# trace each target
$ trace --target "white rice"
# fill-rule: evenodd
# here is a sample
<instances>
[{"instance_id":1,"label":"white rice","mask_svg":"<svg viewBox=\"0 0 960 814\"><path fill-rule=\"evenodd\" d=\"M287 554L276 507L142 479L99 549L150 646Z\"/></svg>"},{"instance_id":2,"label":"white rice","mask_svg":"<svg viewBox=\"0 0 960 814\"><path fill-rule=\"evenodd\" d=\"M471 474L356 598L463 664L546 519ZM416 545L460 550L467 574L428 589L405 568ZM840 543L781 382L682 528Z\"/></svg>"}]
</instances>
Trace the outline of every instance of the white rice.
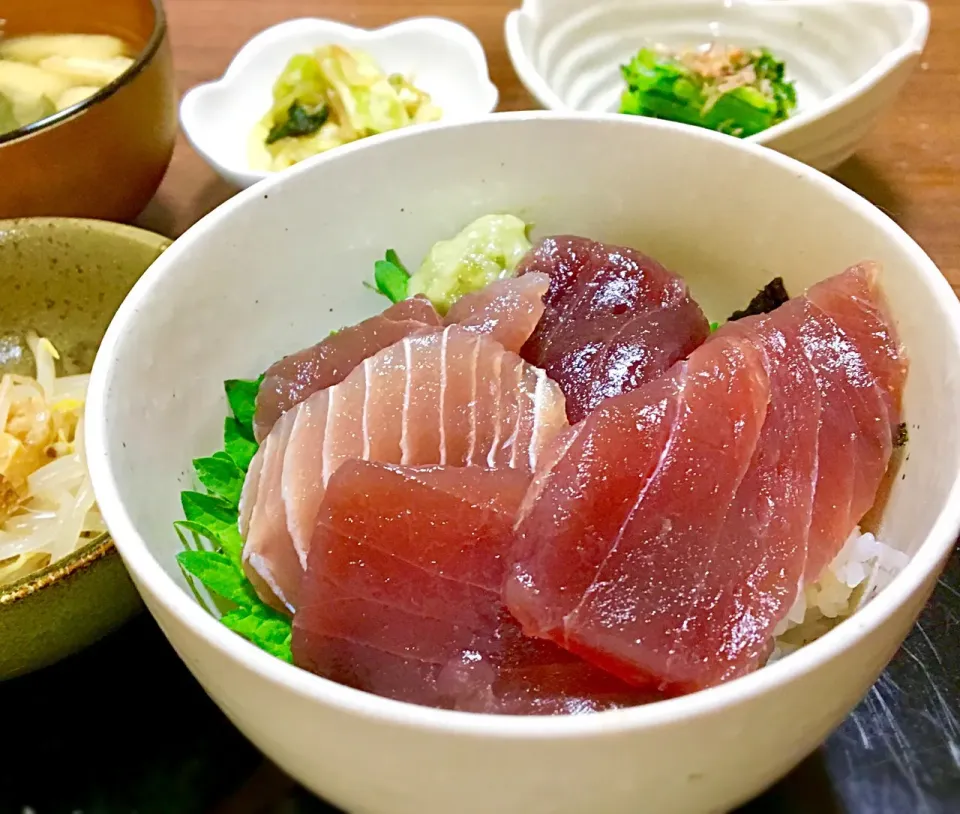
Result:
<instances>
[{"instance_id":1,"label":"white rice","mask_svg":"<svg viewBox=\"0 0 960 814\"><path fill-rule=\"evenodd\" d=\"M788 614L775 631L775 648L769 663L781 658L822 635L840 621L850 615L905 566L909 559L905 554L877 539L871 532L861 532L858 526L852 533L837 556L817 582L804 588Z\"/></svg>"}]
</instances>

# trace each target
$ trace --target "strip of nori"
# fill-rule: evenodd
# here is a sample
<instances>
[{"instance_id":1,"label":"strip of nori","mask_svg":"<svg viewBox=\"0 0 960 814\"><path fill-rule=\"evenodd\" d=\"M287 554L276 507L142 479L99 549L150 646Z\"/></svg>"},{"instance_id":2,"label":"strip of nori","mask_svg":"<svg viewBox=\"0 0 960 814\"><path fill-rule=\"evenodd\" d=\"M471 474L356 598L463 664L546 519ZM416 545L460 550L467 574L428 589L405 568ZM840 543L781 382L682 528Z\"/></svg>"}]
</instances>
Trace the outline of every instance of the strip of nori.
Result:
<instances>
[{"instance_id":1,"label":"strip of nori","mask_svg":"<svg viewBox=\"0 0 960 814\"><path fill-rule=\"evenodd\" d=\"M764 286L750 302L746 309L736 311L730 316L728 321L735 321L749 316L769 313L788 301L790 297L786 290L782 277L776 277Z\"/></svg>"}]
</instances>

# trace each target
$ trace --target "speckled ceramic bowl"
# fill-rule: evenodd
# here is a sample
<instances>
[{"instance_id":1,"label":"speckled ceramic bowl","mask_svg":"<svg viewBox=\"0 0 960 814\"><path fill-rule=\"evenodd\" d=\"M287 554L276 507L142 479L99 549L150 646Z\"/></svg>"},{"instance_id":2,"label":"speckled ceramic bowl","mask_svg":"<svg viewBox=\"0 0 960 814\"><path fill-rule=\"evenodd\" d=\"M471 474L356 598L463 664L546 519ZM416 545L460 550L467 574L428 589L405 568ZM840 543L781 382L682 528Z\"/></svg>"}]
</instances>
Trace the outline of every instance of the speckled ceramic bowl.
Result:
<instances>
[{"instance_id":1,"label":"speckled ceramic bowl","mask_svg":"<svg viewBox=\"0 0 960 814\"><path fill-rule=\"evenodd\" d=\"M170 243L166 238L141 230L102 221L36 218L0 222L0 335L19 335L30 328L51 339L61 352L66 373L88 372L101 339L117 307L137 279ZM11 585L0 587L0 680L43 667L94 642L138 611L141 604L109 536L104 534L58 562ZM0 356L0 372L33 373L29 363L25 368Z\"/></svg>"}]
</instances>

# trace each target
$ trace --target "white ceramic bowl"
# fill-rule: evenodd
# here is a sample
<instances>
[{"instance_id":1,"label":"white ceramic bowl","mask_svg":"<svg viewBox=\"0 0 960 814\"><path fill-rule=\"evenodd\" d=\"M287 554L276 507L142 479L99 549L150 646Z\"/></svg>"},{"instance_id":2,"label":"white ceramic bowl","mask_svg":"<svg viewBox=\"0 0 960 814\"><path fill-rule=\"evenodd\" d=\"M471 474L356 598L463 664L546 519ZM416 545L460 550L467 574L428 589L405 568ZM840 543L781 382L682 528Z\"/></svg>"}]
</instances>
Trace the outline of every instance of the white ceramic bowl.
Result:
<instances>
[{"instance_id":1,"label":"white ceramic bowl","mask_svg":"<svg viewBox=\"0 0 960 814\"><path fill-rule=\"evenodd\" d=\"M244 188L274 173L251 169L248 157L249 134L271 106L273 85L291 56L330 43L367 50L388 73L400 73L413 78L417 86L428 92L442 110L445 121L462 121L476 118L495 110L499 93L490 80L484 50L479 40L470 30L453 21L431 17L407 19L372 31L333 21L313 18L293 19L260 32L240 50L221 79L192 88L183 98L179 112L182 129L192 146L219 175L233 185Z\"/></svg>"},{"instance_id":2,"label":"white ceramic bowl","mask_svg":"<svg viewBox=\"0 0 960 814\"><path fill-rule=\"evenodd\" d=\"M827 172L849 157L888 107L914 69L925 46L930 24L929 8L918 0L659 0L596 0L587 4L579 0L524 0L521 9L509 13L505 25L508 52L520 80L545 108L562 111L605 112L618 110L624 83L619 69L645 45L662 44L676 49L711 42L766 48L785 61L789 78L796 82L799 108L790 119L748 139L765 145Z\"/></svg>"},{"instance_id":3,"label":"white ceramic bowl","mask_svg":"<svg viewBox=\"0 0 960 814\"><path fill-rule=\"evenodd\" d=\"M253 742L293 777L346 810L366 814L638 814L702 814L725 811L774 782L817 746L860 700L901 643L933 587L960 527L960 306L947 282L924 252L885 215L842 185L778 153L694 128L628 117L524 113L496 115L477 123L425 127L350 146L306 163L240 194L194 226L147 271L119 311L104 340L89 387L87 448L96 494L119 549L152 614L188 666L220 707ZM885 264L884 284L913 362L904 399L910 426L909 457L896 480L879 529L884 539L913 555L908 567L857 614L805 649L729 685L649 706L585 716L525 719L441 711L394 702L331 683L268 656L223 627L195 602L176 565L179 490L190 487L190 459L218 448L225 409L223 379L256 375L278 357L383 307L384 301L361 285L388 246L413 263L435 242L491 210L514 212L536 224L535 233L573 232L639 247L686 277L710 316L722 318L778 273L793 292L866 257ZM317 196L317 189L338 189L336 200ZM722 191L737 189L736 206Z\"/></svg>"}]
</instances>

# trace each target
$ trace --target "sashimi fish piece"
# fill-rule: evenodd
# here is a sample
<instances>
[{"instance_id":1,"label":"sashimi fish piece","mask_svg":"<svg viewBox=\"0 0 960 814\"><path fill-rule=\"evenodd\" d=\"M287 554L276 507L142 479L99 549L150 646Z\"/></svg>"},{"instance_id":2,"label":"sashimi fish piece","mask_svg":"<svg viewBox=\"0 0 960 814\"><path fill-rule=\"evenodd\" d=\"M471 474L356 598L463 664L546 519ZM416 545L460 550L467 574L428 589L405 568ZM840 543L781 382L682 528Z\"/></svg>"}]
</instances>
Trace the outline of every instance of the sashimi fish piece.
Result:
<instances>
[{"instance_id":1,"label":"sashimi fish piece","mask_svg":"<svg viewBox=\"0 0 960 814\"><path fill-rule=\"evenodd\" d=\"M776 312L778 321L795 330L814 371L824 410L829 410L834 420L821 422L817 478L805 579L806 583L816 582L838 553L855 525L873 505L890 461L895 435L901 419L901 402L908 366L886 303L877 285L878 267L869 263L852 267L843 274L813 286L804 297L787 303Z\"/></svg>"},{"instance_id":2,"label":"sashimi fish piece","mask_svg":"<svg viewBox=\"0 0 960 814\"><path fill-rule=\"evenodd\" d=\"M268 369L258 392L254 427L256 440L262 440L280 415L303 401L314 393L338 383L367 358L407 336L435 332L445 325L462 324L466 330L489 336L516 353L533 332L543 312L542 297L550 280L544 275L532 274L523 279L509 279L495 282L480 291L466 295L455 304L444 321L425 297L418 296L398 302L380 314L355 325L341 329L315 345L283 358Z\"/></svg>"},{"instance_id":3,"label":"sashimi fish piece","mask_svg":"<svg viewBox=\"0 0 960 814\"><path fill-rule=\"evenodd\" d=\"M543 298L550 284L550 277L545 274L532 272L520 277L495 281L479 291L465 295L455 302L445 317L445 325L459 324L462 328L485 334L498 341L507 349L518 353L534 331L545 310Z\"/></svg>"},{"instance_id":4,"label":"sashimi fish piece","mask_svg":"<svg viewBox=\"0 0 960 814\"><path fill-rule=\"evenodd\" d=\"M551 281L544 299L546 311L520 353L526 361L544 369L564 390L570 423L578 422L605 399L633 390L659 376L703 342L709 334L709 325L699 306L692 299L685 282L639 251L573 236L557 236L544 239L519 264L518 279L533 273L546 273Z\"/></svg>"},{"instance_id":5,"label":"sashimi fish piece","mask_svg":"<svg viewBox=\"0 0 960 814\"><path fill-rule=\"evenodd\" d=\"M277 610L291 613L296 605L302 570L288 529L281 485L283 462L295 417L292 411L282 416L253 459L247 473L240 502L240 531L245 540L242 557L244 572L261 598Z\"/></svg>"},{"instance_id":6,"label":"sashimi fish piece","mask_svg":"<svg viewBox=\"0 0 960 814\"><path fill-rule=\"evenodd\" d=\"M280 416L315 393L340 382L368 357L409 335L439 330L442 325L440 317L425 297L415 297L397 303L378 315L332 334L317 344L281 359L267 370L257 395L254 428L256 440L262 441Z\"/></svg>"},{"instance_id":7,"label":"sashimi fish piece","mask_svg":"<svg viewBox=\"0 0 960 814\"><path fill-rule=\"evenodd\" d=\"M568 431L542 459L520 513L503 597L527 634L549 639L637 686L679 695L719 683L755 669L767 657L773 633L803 586L836 556L850 532L872 504L887 469L906 368L905 359L876 283L876 269L856 267L815 286L771 314L729 323L660 380L601 404L585 421ZM846 301L834 294L853 289L860 293Z\"/></svg>"},{"instance_id":8,"label":"sashimi fish piece","mask_svg":"<svg viewBox=\"0 0 960 814\"><path fill-rule=\"evenodd\" d=\"M561 392L546 376L492 340L452 325L439 333L410 336L367 360L342 383L310 398L299 411L284 462L283 493L291 533L303 566L327 482L340 465L350 458L411 465L483 466L497 460L510 467L532 471L542 450L567 426ZM504 367L515 366L518 375L511 389L502 388L502 379L492 375ZM509 460L500 450L510 443ZM498 420L502 414L512 424L502 425Z\"/></svg>"},{"instance_id":9,"label":"sashimi fish piece","mask_svg":"<svg viewBox=\"0 0 960 814\"><path fill-rule=\"evenodd\" d=\"M364 360L343 382L316 393L284 415L280 483L283 509L260 514L284 527L273 535L249 536L244 549L245 560L257 563L262 578L257 588L281 581L274 571L284 571L284 583L298 582L306 566L313 532L328 481L343 463L355 459L414 465L503 466L531 473L544 449L568 426L561 391L543 372L527 364L492 339L452 325L437 333L412 335ZM260 479L256 496L244 495L244 515L251 504L251 518L257 516L256 502L274 495L263 483L273 481L273 469L266 465L281 442L275 441L260 467L252 467L248 479L251 494L254 478ZM289 540L289 551L284 551L283 562L260 550L261 540ZM282 428L279 423L266 442ZM286 608L297 605L285 600Z\"/></svg>"},{"instance_id":10,"label":"sashimi fish piece","mask_svg":"<svg viewBox=\"0 0 960 814\"><path fill-rule=\"evenodd\" d=\"M650 698L549 643L526 638L503 607L499 592L504 570L502 555L510 543L515 513L529 481L529 472L468 467L409 467L349 461L331 478L318 522L303 588L303 600L294 620L293 652L296 664L335 681L395 699L453 709L520 714L575 712L635 704Z\"/></svg>"}]
</instances>

